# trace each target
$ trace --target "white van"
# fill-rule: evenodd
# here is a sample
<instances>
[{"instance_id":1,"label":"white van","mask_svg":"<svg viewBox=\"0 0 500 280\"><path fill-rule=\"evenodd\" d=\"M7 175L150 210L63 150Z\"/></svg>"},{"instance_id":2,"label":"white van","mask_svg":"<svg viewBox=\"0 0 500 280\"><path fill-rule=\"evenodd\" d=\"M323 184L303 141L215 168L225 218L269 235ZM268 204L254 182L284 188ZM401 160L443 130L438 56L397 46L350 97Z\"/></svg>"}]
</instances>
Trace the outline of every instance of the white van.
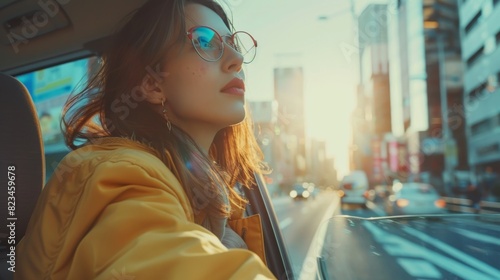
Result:
<instances>
[{"instance_id":1,"label":"white van","mask_svg":"<svg viewBox=\"0 0 500 280\"><path fill-rule=\"evenodd\" d=\"M369 188L368 180L365 172L363 171L357 170L350 173L343 178L340 185L339 192L341 199L341 204L362 204L364 207L366 204L366 193Z\"/></svg>"}]
</instances>

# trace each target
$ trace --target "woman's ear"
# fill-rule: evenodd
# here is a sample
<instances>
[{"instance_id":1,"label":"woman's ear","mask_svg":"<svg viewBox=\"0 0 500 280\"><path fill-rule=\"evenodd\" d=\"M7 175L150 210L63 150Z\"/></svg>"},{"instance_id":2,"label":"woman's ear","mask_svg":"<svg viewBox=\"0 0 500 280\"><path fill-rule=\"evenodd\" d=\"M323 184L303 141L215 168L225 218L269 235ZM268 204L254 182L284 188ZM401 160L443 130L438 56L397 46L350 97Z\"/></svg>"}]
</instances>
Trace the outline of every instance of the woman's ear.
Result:
<instances>
[{"instance_id":1,"label":"woman's ear","mask_svg":"<svg viewBox=\"0 0 500 280\"><path fill-rule=\"evenodd\" d=\"M161 104L162 100L163 100L167 97L166 96L161 86L160 81L159 81L150 75L146 74L142 81L141 85L141 89L144 95L146 101L147 101L153 104Z\"/></svg>"}]
</instances>

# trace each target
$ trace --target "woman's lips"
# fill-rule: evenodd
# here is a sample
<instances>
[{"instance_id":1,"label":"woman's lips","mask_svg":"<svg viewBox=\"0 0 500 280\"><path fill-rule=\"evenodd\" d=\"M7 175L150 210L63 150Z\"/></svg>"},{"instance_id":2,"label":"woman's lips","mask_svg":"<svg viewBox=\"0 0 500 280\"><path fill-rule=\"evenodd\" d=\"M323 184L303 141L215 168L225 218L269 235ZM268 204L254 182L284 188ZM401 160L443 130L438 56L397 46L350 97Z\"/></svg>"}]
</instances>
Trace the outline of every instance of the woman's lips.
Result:
<instances>
[{"instance_id":1,"label":"woman's lips","mask_svg":"<svg viewBox=\"0 0 500 280\"><path fill-rule=\"evenodd\" d=\"M240 88L233 87L229 88L222 90L222 92L230 94L239 95L243 95L245 94L245 90L241 88Z\"/></svg>"},{"instance_id":2,"label":"woman's lips","mask_svg":"<svg viewBox=\"0 0 500 280\"><path fill-rule=\"evenodd\" d=\"M245 93L245 86L243 80L236 78L233 79L221 89L221 92L229 94L243 96Z\"/></svg>"}]
</instances>

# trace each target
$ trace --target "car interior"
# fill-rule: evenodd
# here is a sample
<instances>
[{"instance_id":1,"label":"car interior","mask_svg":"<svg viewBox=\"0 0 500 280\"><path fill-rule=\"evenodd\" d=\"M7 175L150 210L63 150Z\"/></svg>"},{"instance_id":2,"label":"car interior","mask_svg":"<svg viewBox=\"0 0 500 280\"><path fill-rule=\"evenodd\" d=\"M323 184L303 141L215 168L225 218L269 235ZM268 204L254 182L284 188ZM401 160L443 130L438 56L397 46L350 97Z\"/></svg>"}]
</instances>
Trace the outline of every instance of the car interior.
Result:
<instances>
[{"instance_id":1,"label":"car interior","mask_svg":"<svg viewBox=\"0 0 500 280\"><path fill-rule=\"evenodd\" d=\"M16 245L22 239L38 196L46 180L45 175L46 162L44 158L44 150L38 117L32 98L26 88L15 76L76 60L100 55L105 48L110 36L124 17L142 5L147 0L104 0L4 0L0 2L0 18L1 22L0 35L0 126L3 132L0 142L0 159L2 171L5 175L9 166L15 166L15 195L15 210L12 214L6 206L9 194L5 189L0 194L3 207L0 218L7 223L15 221L15 234L8 227L2 226L0 232L0 279L12 279L14 274L7 270L11 245L8 238L14 235ZM267 263L272 272L280 279L289 279L292 270L273 208L262 178L257 175L257 185L252 187L246 194L250 203L247 210L249 214L260 213L263 225ZM0 184L5 187L8 183L6 176L0 176Z\"/></svg>"}]
</instances>

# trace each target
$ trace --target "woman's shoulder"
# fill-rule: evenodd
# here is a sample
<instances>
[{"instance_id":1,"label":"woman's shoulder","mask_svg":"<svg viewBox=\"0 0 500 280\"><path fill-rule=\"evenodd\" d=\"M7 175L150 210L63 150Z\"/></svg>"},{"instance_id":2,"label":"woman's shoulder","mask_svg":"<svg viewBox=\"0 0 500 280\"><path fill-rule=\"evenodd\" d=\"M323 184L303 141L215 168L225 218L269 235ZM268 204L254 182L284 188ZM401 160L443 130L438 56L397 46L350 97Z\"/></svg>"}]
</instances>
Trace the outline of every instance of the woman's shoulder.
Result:
<instances>
[{"instance_id":1,"label":"woman's shoulder","mask_svg":"<svg viewBox=\"0 0 500 280\"><path fill-rule=\"evenodd\" d=\"M119 179L151 177L168 182L177 181L176 177L159 158L154 149L148 146L128 139L122 138L107 137L92 142L67 154L58 165L52 176L59 181L64 181L70 178L77 178L86 180L90 177L106 177L115 176ZM134 176L129 175L134 174Z\"/></svg>"},{"instance_id":2,"label":"woman's shoulder","mask_svg":"<svg viewBox=\"0 0 500 280\"><path fill-rule=\"evenodd\" d=\"M130 140L119 138L108 138L99 140L71 152L60 162L46 186L46 191L55 196L68 195L72 197L91 197L98 198L107 197L112 200L111 196L118 196L122 193L139 194L165 192L178 199L187 212L189 212L187 197L177 177L155 154L153 149L145 145Z\"/></svg>"},{"instance_id":3,"label":"woman's shoulder","mask_svg":"<svg viewBox=\"0 0 500 280\"><path fill-rule=\"evenodd\" d=\"M158 157L154 149L146 145L125 138L111 137L107 137L105 138L97 139L86 145L70 152L61 160L60 164L64 164L70 167L78 167L84 165L90 165L95 166L105 162L116 162L129 163L139 165L145 168L160 168L165 165Z\"/></svg>"}]
</instances>

